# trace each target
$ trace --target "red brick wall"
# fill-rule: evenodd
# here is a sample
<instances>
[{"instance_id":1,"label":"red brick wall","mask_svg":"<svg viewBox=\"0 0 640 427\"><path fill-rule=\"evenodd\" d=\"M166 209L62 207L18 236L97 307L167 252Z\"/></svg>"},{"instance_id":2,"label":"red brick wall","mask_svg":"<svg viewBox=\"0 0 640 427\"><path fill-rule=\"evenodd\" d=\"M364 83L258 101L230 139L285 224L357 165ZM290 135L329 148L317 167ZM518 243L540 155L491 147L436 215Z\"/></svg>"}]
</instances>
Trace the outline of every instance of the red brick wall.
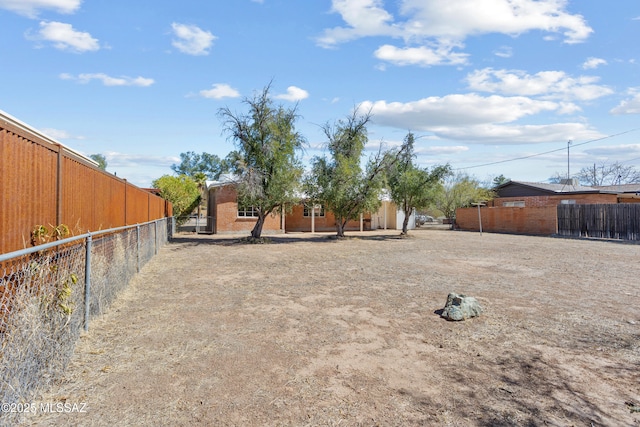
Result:
<instances>
[{"instance_id":1,"label":"red brick wall","mask_svg":"<svg viewBox=\"0 0 640 427\"><path fill-rule=\"evenodd\" d=\"M632 196L627 196L621 195L623 196L619 196L619 203L640 203L640 199L636 198L635 198Z\"/></svg>"},{"instance_id":2,"label":"red brick wall","mask_svg":"<svg viewBox=\"0 0 640 427\"><path fill-rule=\"evenodd\" d=\"M285 228L287 232L311 232L311 217L304 217L304 208L302 204L298 204L292 207L292 211L287 213L285 219ZM315 217L314 222L314 228L316 232L326 232L335 231L335 216L330 212L325 211L325 217ZM349 221L344 229L347 231L360 231L360 220L355 221ZM363 230L371 230L371 214L364 214Z\"/></svg>"},{"instance_id":3,"label":"red brick wall","mask_svg":"<svg viewBox=\"0 0 640 427\"><path fill-rule=\"evenodd\" d=\"M496 207L502 207L504 202L517 201L525 201L525 207L556 206L561 203L562 200L575 200L575 204L599 204L618 203L617 194L562 194L560 195L537 196L515 197L505 197L497 198L492 201L492 205Z\"/></svg>"},{"instance_id":4,"label":"red brick wall","mask_svg":"<svg viewBox=\"0 0 640 427\"><path fill-rule=\"evenodd\" d=\"M551 206L527 207L487 207L481 208L482 227L483 231L518 234L549 235L554 235L557 231L557 209L555 204ZM462 208L456 210L456 227L463 230L474 231L479 231L479 219L477 206L473 208Z\"/></svg>"},{"instance_id":5,"label":"red brick wall","mask_svg":"<svg viewBox=\"0 0 640 427\"><path fill-rule=\"evenodd\" d=\"M209 192L210 202L210 209L209 215L215 217L215 225L214 232L222 234L228 233L249 232L254 228L257 218L252 218L238 217L237 212L237 193L234 185L225 185L227 186L217 187ZM281 227L281 218L280 214L268 215L263 226L263 234L275 233L282 232Z\"/></svg>"}]
</instances>

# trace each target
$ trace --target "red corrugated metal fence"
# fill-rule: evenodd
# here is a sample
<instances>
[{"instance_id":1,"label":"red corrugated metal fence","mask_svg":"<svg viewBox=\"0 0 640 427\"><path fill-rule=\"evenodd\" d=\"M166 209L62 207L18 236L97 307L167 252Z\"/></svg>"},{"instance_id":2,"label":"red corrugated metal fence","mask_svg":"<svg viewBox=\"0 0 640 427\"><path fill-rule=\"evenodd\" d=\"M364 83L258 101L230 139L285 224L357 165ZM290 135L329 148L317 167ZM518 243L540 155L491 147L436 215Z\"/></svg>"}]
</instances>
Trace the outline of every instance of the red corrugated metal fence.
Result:
<instances>
[{"instance_id":1,"label":"red corrugated metal fence","mask_svg":"<svg viewBox=\"0 0 640 427\"><path fill-rule=\"evenodd\" d=\"M172 215L172 205L163 199L99 169L84 157L17 122L9 121L3 114L0 118L0 253L6 253L30 246L30 234L36 225L52 227L62 224L67 225L73 234L78 234L145 222Z\"/></svg>"}]
</instances>

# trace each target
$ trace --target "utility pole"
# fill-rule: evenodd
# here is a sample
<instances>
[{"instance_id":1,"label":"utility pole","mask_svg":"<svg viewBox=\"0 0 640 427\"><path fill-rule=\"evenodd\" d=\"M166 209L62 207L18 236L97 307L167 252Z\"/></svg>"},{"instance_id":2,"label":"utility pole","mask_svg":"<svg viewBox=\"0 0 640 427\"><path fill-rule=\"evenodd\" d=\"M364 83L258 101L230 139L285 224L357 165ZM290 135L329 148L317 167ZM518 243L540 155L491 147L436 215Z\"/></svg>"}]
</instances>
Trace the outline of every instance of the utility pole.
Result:
<instances>
[{"instance_id":1,"label":"utility pole","mask_svg":"<svg viewBox=\"0 0 640 427\"><path fill-rule=\"evenodd\" d=\"M478 214L479 228L480 236L482 236L482 226L481 209L480 211L481 206L487 205L486 204L486 203L482 201L474 203L471 204L478 207Z\"/></svg>"},{"instance_id":2,"label":"utility pole","mask_svg":"<svg viewBox=\"0 0 640 427\"><path fill-rule=\"evenodd\" d=\"M571 179L570 178L570 146L572 142L570 139L567 143L567 180Z\"/></svg>"}]
</instances>

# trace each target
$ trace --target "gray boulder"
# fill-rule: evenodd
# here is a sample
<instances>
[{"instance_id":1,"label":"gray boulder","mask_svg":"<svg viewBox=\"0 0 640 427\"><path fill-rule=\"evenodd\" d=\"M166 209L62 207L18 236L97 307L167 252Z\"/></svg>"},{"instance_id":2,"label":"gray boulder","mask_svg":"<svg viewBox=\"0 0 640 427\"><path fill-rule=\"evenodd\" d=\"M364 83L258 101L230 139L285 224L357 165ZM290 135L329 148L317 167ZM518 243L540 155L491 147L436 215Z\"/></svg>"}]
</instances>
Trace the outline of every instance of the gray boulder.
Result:
<instances>
[{"instance_id":1,"label":"gray boulder","mask_svg":"<svg viewBox=\"0 0 640 427\"><path fill-rule=\"evenodd\" d=\"M472 318L478 316L482 313L482 309L478 302L475 298L463 295L462 294L450 293L447 298L447 301L441 315L444 318L448 320L458 321Z\"/></svg>"}]
</instances>

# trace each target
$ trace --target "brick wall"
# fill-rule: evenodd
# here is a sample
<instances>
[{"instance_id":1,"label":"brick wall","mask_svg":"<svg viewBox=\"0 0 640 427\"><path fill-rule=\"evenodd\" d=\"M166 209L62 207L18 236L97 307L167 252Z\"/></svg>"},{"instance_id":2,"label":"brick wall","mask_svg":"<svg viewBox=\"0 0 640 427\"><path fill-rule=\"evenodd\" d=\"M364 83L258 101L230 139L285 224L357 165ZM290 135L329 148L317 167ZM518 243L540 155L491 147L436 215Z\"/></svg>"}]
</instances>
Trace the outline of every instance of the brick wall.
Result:
<instances>
[{"instance_id":1,"label":"brick wall","mask_svg":"<svg viewBox=\"0 0 640 427\"><path fill-rule=\"evenodd\" d=\"M562 200L575 200L575 204L599 204L618 203L618 196L615 194L567 194L553 195L537 196L515 197L503 197L497 198L492 201L492 205L496 207L502 207L505 202L525 201L525 207L556 206L561 203Z\"/></svg>"},{"instance_id":2,"label":"brick wall","mask_svg":"<svg viewBox=\"0 0 640 427\"><path fill-rule=\"evenodd\" d=\"M504 233L542 235L552 235L557 233L557 208L555 204L551 206L525 207L487 207L481 208L481 215L483 231ZM477 206L473 208L462 208L456 210L456 228L469 231L479 231L479 219Z\"/></svg>"},{"instance_id":3,"label":"brick wall","mask_svg":"<svg viewBox=\"0 0 640 427\"><path fill-rule=\"evenodd\" d=\"M285 221L285 228L287 232L311 232L311 217L304 217L304 206L300 204L293 206L292 211L286 214ZM331 232L336 230L335 225L335 216L330 212L325 211L325 217L315 217L314 222L314 228L316 232ZM360 220L355 221L349 221L345 227L345 231L360 231ZM371 214L364 214L363 230L371 230Z\"/></svg>"},{"instance_id":4,"label":"brick wall","mask_svg":"<svg viewBox=\"0 0 640 427\"><path fill-rule=\"evenodd\" d=\"M237 193L233 184L220 187L209 190L209 214L215 218L214 232L221 234L229 233L250 232L258 219L249 217L238 217L237 204ZM268 215L263 226L263 233L267 234L284 232L281 228L281 218L280 214Z\"/></svg>"}]
</instances>

